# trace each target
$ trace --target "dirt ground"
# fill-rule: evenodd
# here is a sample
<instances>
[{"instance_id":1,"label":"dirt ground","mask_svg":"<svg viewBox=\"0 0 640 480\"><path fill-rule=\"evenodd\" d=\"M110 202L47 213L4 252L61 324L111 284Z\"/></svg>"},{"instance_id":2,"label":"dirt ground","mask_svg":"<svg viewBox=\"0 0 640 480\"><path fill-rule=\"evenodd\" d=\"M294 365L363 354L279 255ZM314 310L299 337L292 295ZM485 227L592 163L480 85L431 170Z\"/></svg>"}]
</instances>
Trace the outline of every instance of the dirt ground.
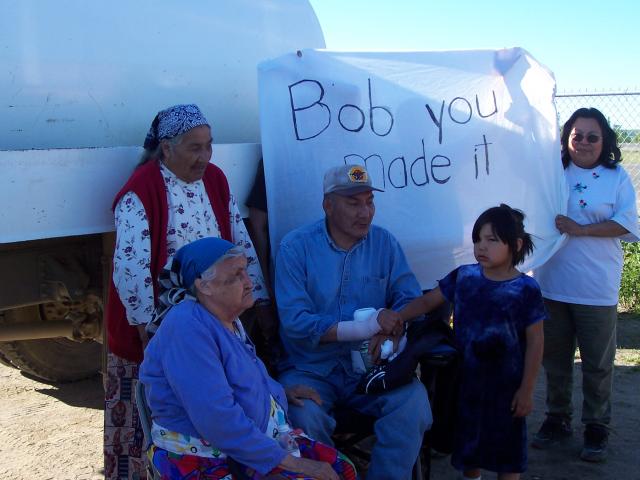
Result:
<instances>
[{"instance_id":1,"label":"dirt ground","mask_svg":"<svg viewBox=\"0 0 640 480\"><path fill-rule=\"evenodd\" d=\"M0 363L0 480L48 479L75 480L98 480L103 478L101 445L102 441L103 403L102 383L99 377L71 384L52 385L33 380ZM530 469L522 478L533 480L561 480L578 479L597 480L620 479L640 479L640 320L639 316L621 315L618 327L618 353L616 359L613 417L609 457L605 464L595 465L578 460L582 439L582 431L578 420L573 422L576 430L573 440L554 451L538 451L530 448ZM529 420L530 435L538 429L544 413L544 382L541 374L536 393L536 408ZM432 479L451 480L458 478L447 457L432 459ZM578 386L580 382L580 359L576 363L576 391L574 399L578 413L581 402Z\"/></svg>"},{"instance_id":2,"label":"dirt ground","mask_svg":"<svg viewBox=\"0 0 640 480\"><path fill-rule=\"evenodd\" d=\"M53 480L98 480L104 478L102 464L103 392L100 377L70 384L52 385L33 380L16 370L0 363L0 480L24 480L28 479Z\"/></svg>"},{"instance_id":3,"label":"dirt ground","mask_svg":"<svg viewBox=\"0 0 640 480\"><path fill-rule=\"evenodd\" d=\"M579 456L582 446L582 427L579 421L582 401L580 360L576 359L574 374L574 435L570 441L552 451L541 451L529 447L529 469L521 478L527 480L565 480L582 479L587 480L640 479L640 317L621 313L617 328L618 348L615 367L614 382L612 430L609 442L609 457L604 464L593 464L580 461ZM528 419L529 439L537 431L544 418L545 380L542 370L536 386L534 411ZM450 465L450 457L432 459L432 479L443 480L456 480L460 478ZM483 474L483 478L495 478L495 476Z\"/></svg>"}]
</instances>

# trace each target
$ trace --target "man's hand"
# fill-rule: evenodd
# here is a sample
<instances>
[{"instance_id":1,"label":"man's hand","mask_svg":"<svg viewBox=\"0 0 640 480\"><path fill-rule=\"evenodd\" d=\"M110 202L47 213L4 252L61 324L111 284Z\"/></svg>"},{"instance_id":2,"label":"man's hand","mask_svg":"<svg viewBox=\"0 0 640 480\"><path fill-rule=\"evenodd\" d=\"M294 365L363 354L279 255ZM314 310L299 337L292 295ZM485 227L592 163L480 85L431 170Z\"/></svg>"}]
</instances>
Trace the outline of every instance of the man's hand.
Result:
<instances>
[{"instance_id":1,"label":"man's hand","mask_svg":"<svg viewBox=\"0 0 640 480\"><path fill-rule=\"evenodd\" d=\"M402 333L395 335L389 335L380 333L373 336L369 343L369 347L368 351L374 364L379 364L381 360L380 358L381 352L381 347L384 342L388 339L393 340L393 352L397 351L398 346Z\"/></svg>"},{"instance_id":2,"label":"man's hand","mask_svg":"<svg viewBox=\"0 0 640 480\"><path fill-rule=\"evenodd\" d=\"M322 405L322 400L320 396L315 389L311 387L303 385L292 385L294 386L285 387L285 392L288 402L293 405L298 406L303 406L304 404L303 399L309 399L313 401L318 405Z\"/></svg>"},{"instance_id":3,"label":"man's hand","mask_svg":"<svg viewBox=\"0 0 640 480\"><path fill-rule=\"evenodd\" d=\"M381 328L381 333L393 335L397 335L403 331L403 323L401 318L399 314L392 310L386 309L382 309L377 316L377 321Z\"/></svg>"},{"instance_id":4,"label":"man's hand","mask_svg":"<svg viewBox=\"0 0 640 480\"><path fill-rule=\"evenodd\" d=\"M340 478L328 462L296 457L291 455L287 455L280 464L280 467L290 471L299 472L308 477L319 480L339 480Z\"/></svg>"}]
</instances>

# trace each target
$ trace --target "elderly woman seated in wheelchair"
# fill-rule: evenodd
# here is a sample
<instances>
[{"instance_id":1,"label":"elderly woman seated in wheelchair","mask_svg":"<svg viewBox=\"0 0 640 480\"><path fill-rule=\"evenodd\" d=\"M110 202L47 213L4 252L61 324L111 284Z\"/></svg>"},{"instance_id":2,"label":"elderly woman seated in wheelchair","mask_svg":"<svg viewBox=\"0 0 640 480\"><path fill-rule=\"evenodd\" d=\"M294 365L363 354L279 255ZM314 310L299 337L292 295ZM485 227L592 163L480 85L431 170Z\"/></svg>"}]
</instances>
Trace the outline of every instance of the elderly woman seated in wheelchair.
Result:
<instances>
[{"instance_id":1,"label":"elderly woman seated in wheelchair","mask_svg":"<svg viewBox=\"0 0 640 480\"><path fill-rule=\"evenodd\" d=\"M239 315L253 304L252 286L246 270L247 261L242 251L231 243L219 238L206 238L181 247L161 277L160 306L149 330L157 330L146 349L140 375L151 416L151 445L148 456L156 475L163 479L303 479L356 479L355 469L348 459L331 447L316 442L290 426L287 420L287 394L292 402L303 397L320 400L312 390L296 387L286 394L281 385L270 377L238 319Z\"/></svg>"}]
</instances>

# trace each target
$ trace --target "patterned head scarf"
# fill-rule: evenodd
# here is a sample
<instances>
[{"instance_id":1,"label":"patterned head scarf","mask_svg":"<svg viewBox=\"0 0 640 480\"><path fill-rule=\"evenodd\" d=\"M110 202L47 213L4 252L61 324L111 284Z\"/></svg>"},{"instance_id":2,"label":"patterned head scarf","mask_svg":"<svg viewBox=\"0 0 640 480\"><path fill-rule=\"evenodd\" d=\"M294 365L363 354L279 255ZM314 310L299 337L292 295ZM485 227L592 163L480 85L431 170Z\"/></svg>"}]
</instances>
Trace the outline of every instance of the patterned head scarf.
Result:
<instances>
[{"instance_id":1,"label":"patterned head scarf","mask_svg":"<svg viewBox=\"0 0 640 480\"><path fill-rule=\"evenodd\" d=\"M151 151L155 150L162 139L172 138L182 134L196 127L209 124L197 105L193 104L187 104L183 105L175 105L159 112L154 119L148 132L144 142L144 148Z\"/></svg>"},{"instance_id":2,"label":"patterned head scarf","mask_svg":"<svg viewBox=\"0 0 640 480\"><path fill-rule=\"evenodd\" d=\"M187 299L196 300L190 290L194 284L195 280L200 277L203 273L227 255L243 253L232 243L220 238L208 237L194 241L180 248L158 277L159 285L159 294L156 309L146 329L149 334L154 334L165 316L172 307Z\"/></svg>"}]
</instances>

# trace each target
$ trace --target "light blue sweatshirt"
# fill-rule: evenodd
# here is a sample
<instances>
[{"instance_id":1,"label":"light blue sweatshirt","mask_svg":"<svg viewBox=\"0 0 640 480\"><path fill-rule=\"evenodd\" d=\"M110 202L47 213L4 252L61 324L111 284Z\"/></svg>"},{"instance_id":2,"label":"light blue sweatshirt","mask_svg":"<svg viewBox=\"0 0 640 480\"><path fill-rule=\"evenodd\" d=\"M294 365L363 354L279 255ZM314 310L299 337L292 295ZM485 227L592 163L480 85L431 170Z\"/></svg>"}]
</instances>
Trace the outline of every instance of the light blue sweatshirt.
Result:
<instances>
[{"instance_id":1,"label":"light blue sweatshirt","mask_svg":"<svg viewBox=\"0 0 640 480\"><path fill-rule=\"evenodd\" d=\"M286 454L276 441L265 434L270 411L270 394L286 411L287 403L282 386L272 379L252 348L223 326L221 322L197 302L186 300L170 310L147 347L140 371L140 379L144 385L153 420L159 425L169 430L204 439L235 460L265 474L281 463Z\"/></svg>"}]
</instances>

